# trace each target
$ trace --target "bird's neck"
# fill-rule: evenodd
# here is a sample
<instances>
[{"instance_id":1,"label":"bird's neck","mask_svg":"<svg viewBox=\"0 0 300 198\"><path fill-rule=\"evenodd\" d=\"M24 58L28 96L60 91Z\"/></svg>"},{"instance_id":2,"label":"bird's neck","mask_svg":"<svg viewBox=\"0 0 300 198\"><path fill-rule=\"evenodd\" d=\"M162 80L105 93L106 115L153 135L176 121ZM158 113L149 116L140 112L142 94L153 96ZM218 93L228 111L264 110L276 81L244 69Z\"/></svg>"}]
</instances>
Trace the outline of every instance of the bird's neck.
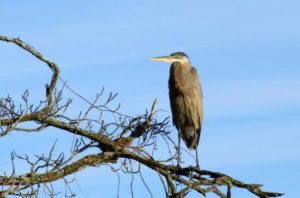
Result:
<instances>
[{"instance_id":1,"label":"bird's neck","mask_svg":"<svg viewBox=\"0 0 300 198\"><path fill-rule=\"evenodd\" d=\"M190 64L181 64L180 62L176 62L172 64L170 70L170 78L169 80L170 86L175 86L177 90L185 90L187 85L188 85L187 82L189 80L189 76L191 68Z\"/></svg>"},{"instance_id":2,"label":"bird's neck","mask_svg":"<svg viewBox=\"0 0 300 198\"><path fill-rule=\"evenodd\" d=\"M186 73L190 72L192 66L191 65L189 62L174 62L173 64L177 71L178 72L182 74L186 74Z\"/></svg>"}]
</instances>

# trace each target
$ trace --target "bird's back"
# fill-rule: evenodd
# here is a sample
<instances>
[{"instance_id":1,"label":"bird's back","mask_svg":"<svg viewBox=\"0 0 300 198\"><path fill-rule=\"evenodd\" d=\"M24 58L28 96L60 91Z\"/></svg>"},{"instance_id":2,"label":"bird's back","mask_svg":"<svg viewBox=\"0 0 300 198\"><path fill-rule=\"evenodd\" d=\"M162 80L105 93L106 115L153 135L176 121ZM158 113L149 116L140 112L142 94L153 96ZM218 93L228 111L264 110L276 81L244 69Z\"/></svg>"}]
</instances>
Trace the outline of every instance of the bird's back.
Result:
<instances>
[{"instance_id":1,"label":"bird's back","mask_svg":"<svg viewBox=\"0 0 300 198\"><path fill-rule=\"evenodd\" d=\"M170 71L169 86L169 93L171 109L172 111L173 123L179 131L180 135L186 144L189 149L196 149L199 141L203 116L202 103L202 94L198 75L196 69L193 67L189 67L183 66L178 62L176 62L171 65Z\"/></svg>"}]
</instances>

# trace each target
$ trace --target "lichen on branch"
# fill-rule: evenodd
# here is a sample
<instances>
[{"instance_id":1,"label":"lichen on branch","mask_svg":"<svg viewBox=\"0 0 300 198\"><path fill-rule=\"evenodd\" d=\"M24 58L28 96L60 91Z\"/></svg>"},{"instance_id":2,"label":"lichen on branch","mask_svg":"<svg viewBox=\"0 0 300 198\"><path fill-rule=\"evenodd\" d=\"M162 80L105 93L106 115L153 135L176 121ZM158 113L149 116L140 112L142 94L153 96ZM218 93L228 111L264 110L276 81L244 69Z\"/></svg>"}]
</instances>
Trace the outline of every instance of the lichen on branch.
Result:
<instances>
[{"instance_id":1,"label":"lichen on branch","mask_svg":"<svg viewBox=\"0 0 300 198\"><path fill-rule=\"evenodd\" d=\"M139 176L147 192L153 197L151 190L142 175L142 166L149 168L161 183L167 197L183 197L193 191L203 196L210 192L219 197L231 197L231 188L238 188L244 189L259 197L277 197L283 195L282 193L268 192L262 190L262 185L245 183L222 173L205 170L201 170L196 167L181 167L173 165L177 158L176 145L170 136L168 117L162 120L156 118L160 110L156 110L157 100L155 100L150 109L141 115L133 116L126 115L120 112L120 105L112 105L117 95L112 93L105 98L104 89L97 93L95 99L91 102L68 86L60 75L58 66L19 38L12 38L0 35L0 41L12 43L18 46L46 64L53 71L51 81L45 87L45 98L41 98L39 104L32 104L29 99L29 91L25 90L20 100L15 100L8 96L0 98L0 139L13 132L36 133L46 132L47 128L64 133L72 134L69 142L73 142L70 153L61 153L57 157L54 153L56 142L51 148L48 154L30 154L23 156L11 151L12 173L0 175L0 184L2 188L0 192L0 197L11 195L23 197L36 197L40 195L42 187L45 193L51 197L56 195L51 182L64 181L66 188L65 196L74 196L70 185L69 177L85 168L108 166L121 180L120 173ZM66 113L73 104L72 98L64 99L64 89L67 89L89 105L87 109L79 111L77 115L70 115ZM16 175L17 166L16 160L20 160L28 166L28 170L25 174ZM163 141L163 147L168 149L169 156L165 159L156 156L160 147ZM62 83L62 87L56 87L59 79ZM228 189L224 193L221 189L223 185ZM133 182L130 191L134 191ZM107 119L109 116L114 119ZM34 123L34 128L30 123ZM119 188L118 183L115 188Z\"/></svg>"}]
</instances>

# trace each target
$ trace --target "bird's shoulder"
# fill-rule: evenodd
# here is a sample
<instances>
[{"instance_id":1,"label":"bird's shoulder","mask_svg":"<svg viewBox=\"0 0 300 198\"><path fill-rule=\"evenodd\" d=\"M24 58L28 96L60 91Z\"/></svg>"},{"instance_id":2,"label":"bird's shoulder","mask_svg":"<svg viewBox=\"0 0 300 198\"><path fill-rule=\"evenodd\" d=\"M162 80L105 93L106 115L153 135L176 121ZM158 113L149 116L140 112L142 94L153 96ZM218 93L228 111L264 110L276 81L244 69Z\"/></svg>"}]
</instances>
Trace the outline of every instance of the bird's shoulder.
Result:
<instances>
[{"instance_id":1,"label":"bird's shoulder","mask_svg":"<svg viewBox=\"0 0 300 198\"><path fill-rule=\"evenodd\" d=\"M200 83L199 76L196 68L192 66L190 70L190 76L192 79L194 83L199 85Z\"/></svg>"},{"instance_id":2,"label":"bird's shoulder","mask_svg":"<svg viewBox=\"0 0 300 198\"><path fill-rule=\"evenodd\" d=\"M200 96L201 98L203 97L200 81L199 76L196 68L192 66L190 71L192 80L193 80L195 88L196 87L198 88L194 89L195 94Z\"/></svg>"},{"instance_id":3,"label":"bird's shoulder","mask_svg":"<svg viewBox=\"0 0 300 198\"><path fill-rule=\"evenodd\" d=\"M194 66L191 66L191 68L190 73L195 77L199 78L197 70Z\"/></svg>"}]
</instances>

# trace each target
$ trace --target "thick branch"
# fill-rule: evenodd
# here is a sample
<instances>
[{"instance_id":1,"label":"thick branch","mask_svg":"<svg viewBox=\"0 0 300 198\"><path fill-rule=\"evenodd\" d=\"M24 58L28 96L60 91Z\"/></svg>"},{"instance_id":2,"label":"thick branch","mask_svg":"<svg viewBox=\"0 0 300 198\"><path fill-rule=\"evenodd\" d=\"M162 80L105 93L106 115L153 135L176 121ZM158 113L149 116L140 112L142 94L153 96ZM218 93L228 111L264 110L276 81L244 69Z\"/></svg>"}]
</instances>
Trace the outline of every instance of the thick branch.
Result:
<instances>
[{"instance_id":1,"label":"thick branch","mask_svg":"<svg viewBox=\"0 0 300 198\"><path fill-rule=\"evenodd\" d=\"M115 143L106 136L104 135L94 133L76 126L73 124L69 124L52 118L48 118L44 111L38 111L40 112L30 113L32 114L27 114L9 119L0 120L0 126L7 126L12 124L16 122L20 123L30 121L37 121L53 127L61 129L70 133L76 134L85 137L89 139L103 144L106 145L106 148L115 149L116 146L117 148L117 143L115 146Z\"/></svg>"},{"instance_id":2,"label":"thick branch","mask_svg":"<svg viewBox=\"0 0 300 198\"><path fill-rule=\"evenodd\" d=\"M53 172L49 172L41 174L32 173L13 177L0 176L0 185L4 186L7 185L26 185L30 184L30 185L49 182L55 181L59 179L61 179L71 174L79 171L84 168L92 166L94 166L105 163L114 163L116 158L116 153L110 152L106 152L96 155L90 155L86 156L79 160L71 164L66 166L63 168Z\"/></svg>"},{"instance_id":3,"label":"thick branch","mask_svg":"<svg viewBox=\"0 0 300 198\"><path fill-rule=\"evenodd\" d=\"M147 153L148 149L151 145L156 150L156 139L159 134L165 139L168 133L165 128L168 122L164 122L159 123L152 120L155 110L156 99L153 105L150 114L146 113L128 121L128 117L118 113L117 123L112 122L105 124L101 117L103 112L109 112L115 115L117 111L106 107L107 103L114 99L115 95L111 95L105 104L101 106L95 105L101 94L96 98L95 103L90 103L84 98L72 90L71 91L91 105L82 118L78 115L78 119L72 119L65 116L62 109L66 109L70 103L64 106L60 106L61 95L55 92L56 84L59 77L59 69L55 63L47 59L33 48L18 38L11 38L0 35L0 40L13 43L30 53L38 59L46 64L53 72L52 78L50 84L46 86L46 92L47 100L44 100L36 109L28 108L27 95L25 93L23 100L26 101L26 109L15 110L14 103L9 96L5 101L9 104L0 105L3 114L0 120L0 125L2 132L2 136L13 130L34 131L50 126L63 132L67 132L78 135L81 139L80 143L75 143L74 152L82 153L89 148L94 147L100 147L101 153L93 155L88 155L72 163L70 159L65 160L63 154L59 156L56 160L52 159L52 148L48 158L41 155L35 163L30 162L28 156L23 157L19 157L31 165L31 172L20 176L15 176L15 169L12 156L13 170L11 176L0 176L0 185L8 187L0 192L0 197L4 196L2 193L10 194L19 191L15 189L26 189L36 184L44 184L61 179L65 179L65 177L79 171L84 168L100 165L104 163L111 164L116 163L119 159L121 165L129 173L135 174L133 168L127 169L126 164L128 160L131 166L133 161L146 166L165 178L168 184L170 196L177 197L185 196L191 189L205 196L207 192L212 192L221 197L231 197L231 187L236 187L246 189L250 192L260 197L274 197L281 196L281 193L265 192L261 190L262 185L244 183L231 177L221 173L201 170L195 167L189 167L183 168L167 164L169 161L174 159L169 147L169 143L165 140L168 146L171 157L163 162L156 161L152 155ZM27 130L16 126L20 123L25 123L31 121L38 123L41 128L33 130ZM86 118L93 108L100 110L100 116L99 120ZM173 182L180 182L184 188L178 192ZM227 196L217 186L227 186ZM100 131L96 132L93 127L94 122L100 126ZM107 127L112 125L116 128L109 134ZM82 123L87 122L87 127L82 129ZM45 173L37 173L44 169ZM42 165L36 166L41 161ZM98 108L102 107L106 110L102 110ZM11 187L18 187L12 190ZM137 141L138 146L134 146ZM56 167L51 169L48 167Z\"/></svg>"},{"instance_id":4,"label":"thick branch","mask_svg":"<svg viewBox=\"0 0 300 198\"><path fill-rule=\"evenodd\" d=\"M142 157L131 152L124 148L115 152L106 152L96 155L91 155L84 157L81 159L54 172L50 172L42 174L28 174L14 177L10 177L0 176L0 185L22 185L35 184L49 182L57 180L76 172L84 168L92 166L96 166L105 163L115 163L118 158L132 159L146 166L155 171L157 171L161 174L185 185L190 188L195 190L204 195L208 192L217 190L211 188L205 189L200 187L201 185L210 186L219 185L223 185L227 186L229 182L233 186L241 188L247 189L254 194L260 197L277 197L283 195L282 193L265 192L260 189L263 186L255 184L248 184L244 183L225 175L221 173L208 171L204 170L200 170L195 168L179 168L172 165L165 165L161 163L155 161L148 158ZM203 175L207 175L214 179L202 178L195 182L189 179L184 179L182 176L189 178L195 173L200 173L199 177ZM192 171L188 173L186 170ZM217 193L221 194L218 190Z\"/></svg>"}]
</instances>

